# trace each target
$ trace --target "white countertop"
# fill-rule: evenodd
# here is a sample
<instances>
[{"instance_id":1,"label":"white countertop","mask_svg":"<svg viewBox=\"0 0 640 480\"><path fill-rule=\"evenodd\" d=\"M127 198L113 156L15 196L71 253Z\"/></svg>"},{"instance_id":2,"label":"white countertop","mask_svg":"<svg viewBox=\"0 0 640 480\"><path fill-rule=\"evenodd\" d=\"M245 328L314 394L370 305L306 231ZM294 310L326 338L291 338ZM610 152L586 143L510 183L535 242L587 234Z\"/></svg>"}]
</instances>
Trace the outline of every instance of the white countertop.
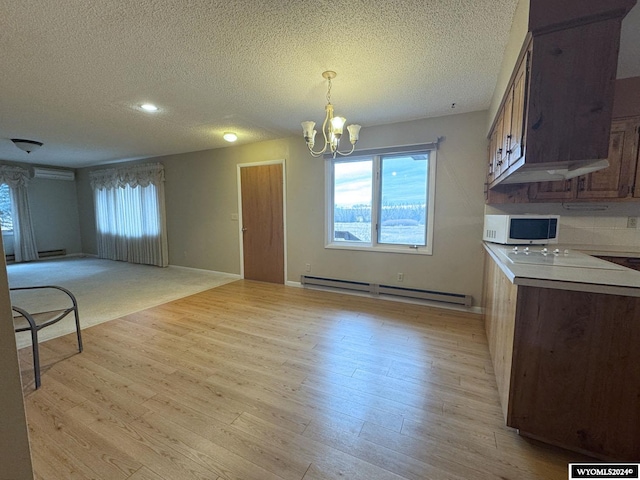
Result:
<instances>
[{"instance_id":1,"label":"white countertop","mask_svg":"<svg viewBox=\"0 0 640 480\"><path fill-rule=\"evenodd\" d=\"M560 253L556 255L551 254L538 261L524 254L521 246L518 253L513 252L514 247L485 242L484 247L512 283L519 285L621 295L640 297L640 272L602 260L570 248L554 245L549 250L558 248ZM530 247L539 251L541 247ZM567 255L563 252L568 249Z\"/></svg>"}]
</instances>

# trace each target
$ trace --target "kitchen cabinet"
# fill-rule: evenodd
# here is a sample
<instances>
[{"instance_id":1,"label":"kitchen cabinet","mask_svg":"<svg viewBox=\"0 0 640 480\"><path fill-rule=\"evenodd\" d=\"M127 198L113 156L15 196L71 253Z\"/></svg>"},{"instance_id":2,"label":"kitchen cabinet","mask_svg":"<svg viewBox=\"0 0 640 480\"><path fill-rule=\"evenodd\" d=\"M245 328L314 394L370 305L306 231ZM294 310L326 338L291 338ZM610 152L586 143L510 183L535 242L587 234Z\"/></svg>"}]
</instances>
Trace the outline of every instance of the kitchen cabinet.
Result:
<instances>
[{"instance_id":1,"label":"kitchen cabinet","mask_svg":"<svg viewBox=\"0 0 640 480\"><path fill-rule=\"evenodd\" d=\"M490 132L489 138L495 137L495 143L490 153L491 175L486 178L490 190L502 184L531 181L530 172L544 172L546 163L552 169L582 166L599 159L607 158L620 33L622 19L636 0L616 0L608 4L574 1L568 6L558 6L556 2L538 2L530 7L530 32L526 39ZM551 24L544 10L563 8L561 21ZM560 186L554 185L549 191L552 195L566 192L567 185ZM534 16L538 24L531 20Z\"/></svg>"},{"instance_id":2,"label":"kitchen cabinet","mask_svg":"<svg viewBox=\"0 0 640 480\"><path fill-rule=\"evenodd\" d=\"M510 86L496 117L490 136L488 181L490 185L513 165L524 156L524 112L528 63L528 51L520 61L513 81Z\"/></svg>"},{"instance_id":3,"label":"kitchen cabinet","mask_svg":"<svg viewBox=\"0 0 640 480\"><path fill-rule=\"evenodd\" d=\"M504 417L507 421L508 414L513 348L513 341L516 313L516 307L518 287L510 282L497 265L488 255L485 261L485 275L483 289L483 293L485 313L485 327L490 351L493 362L497 385Z\"/></svg>"},{"instance_id":4,"label":"kitchen cabinet","mask_svg":"<svg viewBox=\"0 0 640 480\"><path fill-rule=\"evenodd\" d=\"M596 201L629 200L640 197L640 173L638 169L640 125L640 116L627 119L616 119L612 124L610 138L608 159L610 166L602 170L568 180L553 182L539 182L530 191L530 201L572 201L581 200Z\"/></svg>"},{"instance_id":5,"label":"kitchen cabinet","mask_svg":"<svg viewBox=\"0 0 640 480\"><path fill-rule=\"evenodd\" d=\"M598 258L627 267L628 268L640 271L640 257L635 257L613 256L598 256Z\"/></svg>"},{"instance_id":6,"label":"kitchen cabinet","mask_svg":"<svg viewBox=\"0 0 640 480\"><path fill-rule=\"evenodd\" d=\"M640 342L640 293L637 288L612 292L608 284L594 284L593 288L569 280L565 290L558 281L536 280L505 273L505 265L486 251L483 299L485 310L485 326L505 421L508 426L518 429L520 434L551 444L608 460L640 462L640 410L637 405L640 394L640 353L637 347ZM547 270L567 268L547 266ZM631 296L630 290L636 290L636 296ZM632 271L626 275L638 275Z\"/></svg>"}]
</instances>

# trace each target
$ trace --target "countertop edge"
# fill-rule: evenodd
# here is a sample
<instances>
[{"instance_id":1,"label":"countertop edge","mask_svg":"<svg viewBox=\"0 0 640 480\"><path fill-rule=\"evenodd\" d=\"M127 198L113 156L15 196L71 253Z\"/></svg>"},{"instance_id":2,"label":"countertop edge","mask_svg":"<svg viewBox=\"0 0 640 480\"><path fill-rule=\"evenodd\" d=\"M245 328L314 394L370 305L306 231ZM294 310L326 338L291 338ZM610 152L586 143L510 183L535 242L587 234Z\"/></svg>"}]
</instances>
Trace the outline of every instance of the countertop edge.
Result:
<instances>
[{"instance_id":1,"label":"countertop edge","mask_svg":"<svg viewBox=\"0 0 640 480\"><path fill-rule=\"evenodd\" d=\"M539 278L533 275L528 277L526 274L516 274L506 263L501 260L496 251L491 248L492 244L483 242L484 249L507 277L512 284L526 286L564 290L577 291L637 297L640 297L640 284L627 286L621 285L614 285L595 282L591 283L576 281ZM564 268L562 267L548 267L551 268Z\"/></svg>"}]
</instances>

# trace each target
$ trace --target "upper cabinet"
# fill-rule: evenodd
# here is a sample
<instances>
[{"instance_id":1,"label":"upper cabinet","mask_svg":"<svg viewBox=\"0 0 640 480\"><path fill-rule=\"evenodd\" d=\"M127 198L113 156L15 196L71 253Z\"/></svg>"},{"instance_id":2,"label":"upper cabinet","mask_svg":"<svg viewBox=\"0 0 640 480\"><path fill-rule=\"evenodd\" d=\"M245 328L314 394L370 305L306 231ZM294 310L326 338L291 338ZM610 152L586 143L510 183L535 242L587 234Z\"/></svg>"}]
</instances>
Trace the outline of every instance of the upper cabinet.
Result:
<instances>
[{"instance_id":1,"label":"upper cabinet","mask_svg":"<svg viewBox=\"0 0 640 480\"><path fill-rule=\"evenodd\" d=\"M605 169L564 181L550 182L541 182L532 187L530 191L531 199L536 201L597 200L601 201L620 200L631 200L635 198L640 198L640 170L638 166L640 139L640 117L614 120L611 127L608 159L610 166Z\"/></svg>"},{"instance_id":2,"label":"upper cabinet","mask_svg":"<svg viewBox=\"0 0 640 480\"><path fill-rule=\"evenodd\" d=\"M550 172L556 172L557 177L586 168L609 156L610 132L621 23L624 16L635 5L635 0L612 0L608 2L598 2L594 0L570 0L561 2L545 0L532 1L530 9L529 33L513 72L490 133L489 165L487 182L488 190L498 188L503 192L525 188L511 184L542 181L546 178L552 179ZM571 191L574 187L554 185L552 189L561 192Z\"/></svg>"}]
</instances>

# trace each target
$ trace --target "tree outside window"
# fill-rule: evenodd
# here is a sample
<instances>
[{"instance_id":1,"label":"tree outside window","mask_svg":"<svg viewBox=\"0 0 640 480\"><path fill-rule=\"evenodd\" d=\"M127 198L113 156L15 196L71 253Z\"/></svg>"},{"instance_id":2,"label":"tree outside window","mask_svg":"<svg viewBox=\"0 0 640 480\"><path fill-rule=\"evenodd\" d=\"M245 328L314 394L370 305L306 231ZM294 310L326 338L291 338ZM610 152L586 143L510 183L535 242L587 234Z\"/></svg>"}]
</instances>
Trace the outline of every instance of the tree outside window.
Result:
<instances>
[{"instance_id":1,"label":"tree outside window","mask_svg":"<svg viewBox=\"0 0 640 480\"><path fill-rule=\"evenodd\" d=\"M13 232L13 225L11 203L11 194L9 186L5 184L0 184L0 225L2 232Z\"/></svg>"},{"instance_id":2,"label":"tree outside window","mask_svg":"<svg viewBox=\"0 0 640 480\"><path fill-rule=\"evenodd\" d=\"M426 150L386 155L374 155L332 160L328 171L327 199L331 202L327 206L327 248L345 248L414 253L432 253L433 224L435 190L435 150Z\"/></svg>"}]
</instances>

